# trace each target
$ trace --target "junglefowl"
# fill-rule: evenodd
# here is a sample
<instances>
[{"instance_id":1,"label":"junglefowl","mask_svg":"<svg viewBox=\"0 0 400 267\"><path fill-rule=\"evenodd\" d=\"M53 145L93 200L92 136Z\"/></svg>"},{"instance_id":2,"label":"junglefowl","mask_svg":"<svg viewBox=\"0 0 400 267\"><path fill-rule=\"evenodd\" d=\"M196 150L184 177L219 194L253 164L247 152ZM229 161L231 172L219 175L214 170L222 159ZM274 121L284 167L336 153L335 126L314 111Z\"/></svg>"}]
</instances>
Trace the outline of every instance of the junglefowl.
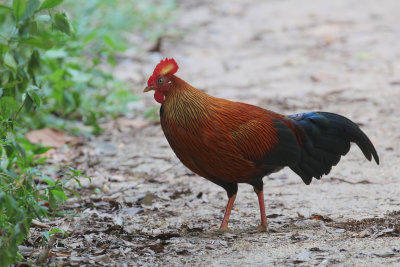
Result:
<instances>
[{"instance_id":1,"label":"junglefowl","mask_svg":"<svg viewBox=\"0 0 400 267\"><path fill-rule=\"evenodd\" d=\"M263 192L263 177L287 166L302 178L303 182L308 185L313 178L320 179L323 174L328 174L333 166L337 164L342 156L347 154L352 142L356 143L369 161L373 158L379 164L377 152L369 139L356 124L341 115L325 112L310 112L286 116L252 105L213 97L195 88L176 76L178 66L174 59L165 58L157 65L149 79L144 92L155 90L154 97L157 102L161 103L160 114L161 125L166 138L174 152L183 164L195 173L224 188L229 198L220 229L228 230L228 222L238 189L238 183L247 183L252 185L258 198L261 216L261 223L257 228L261 231L266 230L267 220L265 212Z\"/></svg>"}]
</instances>

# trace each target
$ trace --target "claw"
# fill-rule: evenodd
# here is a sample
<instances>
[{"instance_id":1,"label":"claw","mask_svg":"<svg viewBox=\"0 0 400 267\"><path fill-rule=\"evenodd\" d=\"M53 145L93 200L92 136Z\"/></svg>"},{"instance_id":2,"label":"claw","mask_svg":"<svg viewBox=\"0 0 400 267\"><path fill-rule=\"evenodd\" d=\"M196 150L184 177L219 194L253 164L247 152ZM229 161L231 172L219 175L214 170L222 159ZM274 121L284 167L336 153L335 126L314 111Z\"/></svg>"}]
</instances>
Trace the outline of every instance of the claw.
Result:
<instances>
[{"instance_id":1,"label":"claw","mask_svg":"<svg viewBox=\"0 0 400 267\"><path fill-rule=\"evenodd\" d=\"M257 231L262 232L266 232L267 230L267 225L265 224L261 224L256 227Z\"/></svg>"},{"instance_id":2,"label":"claw","mask_svg":"<svg viewBox=\"0 0 400 267\"><path fill-rule=\"evenodd\" d=\"M220 227L218 231L221 232L225 232L230 231L230 228L227 226L222 226L224 227Z\"/></svg>"}]
</instances>

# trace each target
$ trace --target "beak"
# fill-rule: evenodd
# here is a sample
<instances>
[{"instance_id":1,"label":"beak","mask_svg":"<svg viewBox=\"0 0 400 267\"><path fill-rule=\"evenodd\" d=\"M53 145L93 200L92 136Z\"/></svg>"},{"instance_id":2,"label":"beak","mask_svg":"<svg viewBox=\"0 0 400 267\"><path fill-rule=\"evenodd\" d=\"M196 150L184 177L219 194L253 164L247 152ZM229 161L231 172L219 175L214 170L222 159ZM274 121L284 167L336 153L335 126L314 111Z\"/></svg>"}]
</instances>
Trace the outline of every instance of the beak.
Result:
<instances>
[{"instance_id":1,"label":"beak","mask_svg":"<svg viewBox=\"0 0 400 267\"><path fill-rule=\"evenodd\" d=\"M147 86L143 91L144 93L147 92L152 91L150 90L155 90L155 88L151 86Z\"/></svg>"}]
</instances>

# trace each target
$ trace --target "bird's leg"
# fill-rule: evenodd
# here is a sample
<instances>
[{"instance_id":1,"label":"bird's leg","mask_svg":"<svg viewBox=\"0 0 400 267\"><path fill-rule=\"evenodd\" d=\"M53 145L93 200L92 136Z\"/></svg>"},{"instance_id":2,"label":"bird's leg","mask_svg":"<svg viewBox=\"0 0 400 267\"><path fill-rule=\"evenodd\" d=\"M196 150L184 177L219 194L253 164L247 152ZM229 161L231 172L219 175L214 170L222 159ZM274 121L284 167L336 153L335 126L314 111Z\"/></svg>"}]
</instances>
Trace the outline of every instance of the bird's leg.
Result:
<instances>
[{"instance_id":1,"label":"bird's leg","mask_svg":"<svg viewBox=\"0 0 400 267\"><path fill-rule=\"evenodd\" d=\"M229 230L228 225L229 219L231 212L231 211L233 207L236 196L236 194L232 194L234 195L230 196L227 204L223 220L222 221L220 228L220 230L224 231Z\"/></svg>"},{"instance_id":2,"label":"bird's leg","mask_svg":"<svg viewBox=\"0 0 400 267\"><path fill-rule=\"evenodd\" d=\"M261 218L261 224L256 228L260 231L266 231L267 227L267 219L265 211L264 198L263 193L263 189L261 189L261 190L255 187L254 186L254 190L257 195L259 203Z\"/></svg>"}]
</instances>

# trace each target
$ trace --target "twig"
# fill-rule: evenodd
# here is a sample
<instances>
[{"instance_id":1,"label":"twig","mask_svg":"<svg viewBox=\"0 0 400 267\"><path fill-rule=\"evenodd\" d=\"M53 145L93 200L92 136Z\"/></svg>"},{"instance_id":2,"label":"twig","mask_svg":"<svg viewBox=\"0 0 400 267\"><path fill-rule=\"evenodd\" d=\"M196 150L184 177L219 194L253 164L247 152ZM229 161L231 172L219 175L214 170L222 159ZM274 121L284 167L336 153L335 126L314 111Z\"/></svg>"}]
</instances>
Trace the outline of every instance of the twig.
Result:
<instances>
[{"instance_id":1,"label":"twig","mask_svg":"<svg viewBox=\"0 0 400 267\"><path fill-rule=\"evenodd\" d=\"M12 120L13 123L16 119L18 115L24 106L26 101L26 99L25 99L14 116ZM9 125L7 122L4 132L7 132L8 131L8 127Z\"/></svg>"},{"instance_id":2,"label":"twig","mask_svg":"<svg viewBox=\"0 0 400 267\"><path fill-rule=\"evenodd\" d=\"M356 182L354 182L348 181L342 178L334 177L329 178L334 181L335 180L337 181L346 183L355 185L358 184L377 184L372 182L371 182L367 180L363 180Z\"/></svg>"},{"instance_id":3,"label":"twig","mask_svg":"<svg viewBox=\"0 0 400 267\"><path fill-rule=\"evenodd\" d=\"M18 115L24 106L26 102L26 98L23 103L22 103L20 107L16 113L13 118L13 121L15 121Z\"/></svg>"},{"instance_id":4,"label":"twig","mask_svg":"<svg viewBox=\"0 0 400 267\"><path fill-rule=\"evenodd\" d=\"M50 226L39 221L35 219L32 219L32 223L36 226L40 227L41 228L50 228Z\"/></svg>"}]
</instances>

